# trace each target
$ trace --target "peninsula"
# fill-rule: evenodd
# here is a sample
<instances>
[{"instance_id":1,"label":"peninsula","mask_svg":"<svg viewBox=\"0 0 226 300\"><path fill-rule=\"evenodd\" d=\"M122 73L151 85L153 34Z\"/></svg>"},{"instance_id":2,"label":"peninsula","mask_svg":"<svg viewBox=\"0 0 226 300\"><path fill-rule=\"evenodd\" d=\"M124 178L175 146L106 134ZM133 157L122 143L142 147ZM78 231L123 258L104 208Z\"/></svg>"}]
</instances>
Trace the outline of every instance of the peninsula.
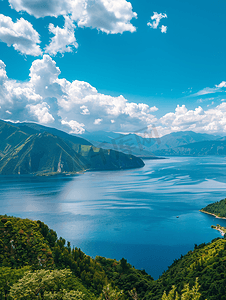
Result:
<instances>
[{"instance_id":1,"label":"peninsula","mask_svg":"<svg viewBox=\"0 0 226 300\"><path fill-rule=\"evenodd\" d=\"M226 219L226 199L223 199L223 200L215 202L208 205L200 210L201 212L209 214L215 216L217 218Z\"/></svg>"}]
</instances>

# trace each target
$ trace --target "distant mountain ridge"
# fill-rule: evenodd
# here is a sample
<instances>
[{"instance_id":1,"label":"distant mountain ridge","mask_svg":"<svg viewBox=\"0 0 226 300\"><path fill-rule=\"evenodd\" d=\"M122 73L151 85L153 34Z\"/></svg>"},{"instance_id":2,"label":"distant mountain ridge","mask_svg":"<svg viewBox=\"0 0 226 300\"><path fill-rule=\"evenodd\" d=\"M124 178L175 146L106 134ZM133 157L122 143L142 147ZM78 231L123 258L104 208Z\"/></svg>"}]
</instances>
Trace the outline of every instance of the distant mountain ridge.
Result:
<instances>
[{"instance_id":1,"label":"distant mountain ridge","mask_svg":"<svg viewBox=\"0 0 226 300\"><path fill-rule=\"evenodd\" d=\"M70 135L61 131L39 125L35 126L28 126L23 124L22 126L14 126L14 124L8 122L0 121L0 174L4 175L15 174L32 174L41 175L60 174L64 173L69 174L87 170L116 170L143 167L144 165L143 161L139 158L112 150L107 150L95 147L89 142L82 138ZM56 132L59 135L54 135L50 132Z\"/></svg>"},{"instance_id":2,"label":"distant mountain ridge","mask_svg":"<svg viewBox=\"0 0 226 300\"><path fill-rule=\"evenodd\" d=\"M225 153L224 146L224 137L217 136L204 133L197 133L190 131L183 131L170 133L160 138L150 134L150 137L144 138L135 134L124 134L100 131L99 132L87 133L81 135L88 139L96 146L107 148L116 149L125 153L131 153L140 157L145 158L145 157L154 158L157 156L172 156L195 155L193 156L202 155L222 155Z\"/></svg>"},{"instance_id":3,"label":"distant mountain ridge","mask_svg":"<svg viewBox=\"0 0 226 300\"><path fill-rule=\"evenodd\" d=\"M216 140L220 138L220 136L217 136L204 133L198 133L191 131L181 131L177 132L173 132L164 136L160 138L159 143L155 143L154 145L150 147L151 151L156 152L154 151L165 149L170 149L175 148L180 146L194 143L199 142Z\"/></svg>"},{"instance_id":4,"label":"distant mountain ridge","mask_svg":"<svg viewBox=\"0 0 226 300\"><path fill-rule=\"evenodd\" d=\"M226 141L216 140L214 141L207 141L197 142L173 148L164 149L153 152L157 155L170 156L199 156L220 155L226 155Z\"/></svg>"}]
</instances>

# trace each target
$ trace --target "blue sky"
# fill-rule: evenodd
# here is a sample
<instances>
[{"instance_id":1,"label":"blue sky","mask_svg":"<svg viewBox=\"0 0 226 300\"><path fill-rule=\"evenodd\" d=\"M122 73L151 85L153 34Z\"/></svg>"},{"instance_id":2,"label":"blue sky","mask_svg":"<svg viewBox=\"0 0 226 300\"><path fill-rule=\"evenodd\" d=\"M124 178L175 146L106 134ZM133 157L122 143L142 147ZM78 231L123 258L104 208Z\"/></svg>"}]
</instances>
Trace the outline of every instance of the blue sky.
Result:
<instances>
[{"instance_id":1,"label":"blue sky","mask_svg":"<svg viewBox=\"0 0 226 300\"><path fill-rule=\"evenodd\" d=\"M81 134L86 130L97 130L133 132L147 126L155 126L161 135L174 131L185 130L221 134L226 133L226 81L225 70L226 60L225 55L226 1L174 1L78 0L8 0L0 0L0 97L0 119L16 121L30 121L63 129L67 131Z\"/></svg>"}]
</instances>

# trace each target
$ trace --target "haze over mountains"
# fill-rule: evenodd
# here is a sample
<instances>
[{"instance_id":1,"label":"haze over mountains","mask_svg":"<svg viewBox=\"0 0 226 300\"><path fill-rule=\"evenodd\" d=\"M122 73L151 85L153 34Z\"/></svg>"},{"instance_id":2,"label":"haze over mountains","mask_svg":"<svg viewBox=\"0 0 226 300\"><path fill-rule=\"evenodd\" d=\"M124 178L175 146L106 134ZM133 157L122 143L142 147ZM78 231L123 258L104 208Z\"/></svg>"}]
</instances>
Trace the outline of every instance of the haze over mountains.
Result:
<instances>
[{"instance_id":1,"label":"haze over mountains","mask_svg":"<svg viewBox=\"0 0 226 300\"><path fill-rule=\"evenodd\" d=\"M85 133L82 136L92 142L96 146L118 150L127 153L133 154L139 157L146 158L156 158L156 156L171 156L180 155L178 156L189 155L195 156L202 155L223 155L226 151L226 144L223 137L201 133L197 133L190 131L181 131L168 134L160 138L151 134L146 134L146 138L144 138L135 134L123 134L111 132L97 131L99 132Z\"/></svg>"}]
</instances>

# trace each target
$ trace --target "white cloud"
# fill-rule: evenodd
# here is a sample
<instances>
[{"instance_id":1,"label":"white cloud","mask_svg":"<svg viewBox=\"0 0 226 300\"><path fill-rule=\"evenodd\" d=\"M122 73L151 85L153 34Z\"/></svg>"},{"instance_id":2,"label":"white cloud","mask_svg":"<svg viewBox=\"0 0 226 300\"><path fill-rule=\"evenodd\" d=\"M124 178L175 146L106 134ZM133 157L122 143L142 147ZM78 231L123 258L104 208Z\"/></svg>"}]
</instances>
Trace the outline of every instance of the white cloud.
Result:
<instances>
[{"instance_id":1,"label":"white cloud","mask_svg":"<svg viewBox=\"0 0 226 300\"><path fill-rule=\"evenodd\" d=\"M54 122L54 118L53 117L49 112L50 106L45 102L44 102L34 105L29 104L25 106L30 110L30 113L36 117L37 117L39 123L46 124L48 124Z\"/></svg>"},{"instance_id":2,"label":"white cloud","mask_svg":"<svg viewBox=\"0 0 226 300\"><path fill-rule=\"evenodd\" d=\"M0 86L7 78L7 77L5 69L6 66L2 60L0 60Z\"/></svg>"},{"instance_id":3,"label":"white cloud","mask_svg":"<svg viewBox=\"0 0 226 300\"><path fill-rule=\"evenodd\" d=\"M209 94L218 92L220 89L218 88L212 88L206 87L208 88L205 88L201 90L196 93L191 95L192 96L200 96Z\"/></svg>"},{"instance_id":4,"label":"white cloud","mask_svg":"<svg viewBox=\"0 0 226 300\"><path fill-rule=\"evenodd\" d=\"M150 112L154 112L158 111L158 108L155 106L150 108Z\"/></svg>"},{"instance_id":5,"label":"white cloud","mask_svg":"<svg viewBox=\"0 0 226 300\"><path fill-rule=\"evenodd\" d=\"M39 18L47 16L52 16L56 17L60 15L65 14L68 8L67 5L67 1L68 3L71 1L59 0L47 0L49 1L43 0L9 0L10 6L14 9L19 12L22 11L26 11L28 14L33 15L37 18Z\"/></svg>"},{"instance_id":6,"label":"white cloud","mask_svg":"<svg viewBox=\"0 0 226 300\"><path fill-rule=\"evenodd\" d=\"M208 109L205 112L200 106L194 110L188 110L183 104L180 108L179 104L175 110L175 113L168 113L161 118L160 117L159 124L162 124L157 127L157 129L160 135L176 131L187 131L191 130L196 132L217 133L226 133L226 103L224 102L214 108ZM211 103L212 105L215 103Z\"/></svg>"},{"instance_id":7,"label":"white cloud","mask_svg":"<svg viewBox=\"0 0 226 300\"><path fill-rule=\"evenodd\" d=\"M161 27L161 31L162 33L166 33L167 31L167 26L162 25Z\"/></svg>"},{"instance_id":8,"label":"white cloud","mask_svg":"<svg viewBox=\"0 0 226 300\"><path fill-rule=\"evenodd\" d=\"M81 10L80 2L78 5L73 2L72 11L72 16L78 23L78 27L87 27L96 28L103 32L115 34L118 33L122 33L126 31L133 32L137 30L130 22L132 18L137 18L137 14L132 11L132 7L131 3L124 0L97 0L93 1L87 0L83 2L83 6Z\"/></svg>"},{"instance_id":9,"label":"white cloud","mask_svg":"<svg viewBox=\"0 0 226 300\"><path fill-rule=\"evenodd\" d=\"M215 107L213 101L210 108L204 110L201 106L189 111L185 105L177 106L174 112L167 113L158 120L153 114L158 110L156 106L151 107L146 104L130 102L122 96L116 97L99 93L93 86L86 82L76 80L71 82L63 78L59 78L60 70L56 65L55 61L48 55L44 55L42 59L38 59L33 62L30 71L30 80L23 82L18 82L7 77L5 64L0 60L0 119L9 119L9 114L12 121L32 121L46 124L78 134L82 133L86 130L90 131L96 127L100 130L122 132L132 132L145 127L149 127L154 124L159 134L160 135L176 131L192 130L196 132L226 133L226 102L221 102L221 104Z\"/></svg>"},{"instance_id":10,"label":"white cloud","mask_svg":"<svg viewBox=\"0 0 226 300\"><path fill-rule=\"evenodd\" d=\"M80 107L81 111L82 110L81 114L86 115L90 115L90 113L87 107L88 106L83 105L81 106Z\"/></svg>"},{"instance_id":11,"label":"white cloud","mask_svg":"<svg viewBox=\"0 0 226 300\"><path fill-rule=\"evenodd\" d=\"M224 91L222 90L226 90L222 88L226 88L226 82L224 81L223 81L218 85L214 85L216 86L212 88L208 87L205 88L201 90L196 93L191 95L191 97L200 96L210 94L218 93Z\"/></svg>"},{"instance_id":12,"label":"white cloud","mask_svg":"<svg viewBox=\"0 0 226 300\"><path fill-rule=\"evenodd\" d=\"M72 52L74 48L78 48L78 44L75 37L74 33L75 25L74 25L72 20L67 16L65 16L65 23L64 28L61 28L57 26L55 28L53 24L49 24L49 30L53 35L54 33L54 37L51 38L51 41L49 45L45 47L45 52L50 54L51 55L56 55L59 51L59 53Z\"/></svg>"},{"instance_id":13,"label":"white cloud","mask_svg":"<svg viewBox=\"0 0 226 300\"><path fill-rule=\"evenodd\" d=\"M42 52L39 45L40 41L38 32L33 28L32 24L22 18L21 18L14 23L11 18L4 15L0 13L0 40L5 43L6 43L8 47L13 46L15 50L19 51L22 54L36 56L42 55Z\"/></svg>"},{"instance_id":14,"label":"white cloud","mask_svg":"<svg viewBox=\"0 0 226 300\"><path fill-rule=\"evenodd\" d=\"M157 12L154 12L153 16L151 18L152 22L153 21L152 23L150 22L147 23L147 25L154 29L157 29L161 20L161 19L166 18L167 18L167 15L165 14L161 14L163 13L158 14ZM166 26L162 26L161 28L161 32L166 32L167 27Z\"/></svg>"},{"instance_id":15,"label":"white cloud","mask_svg":"<svg viewBox=\"0 0 226 300\"><path fill-rule=\"evenodd\" d=\"M214 85L218 88L226 87L226 82L224 81L223 81L218 85Z\"/></svg>"},{"instance_id":16,"label":"white cloud","mask_svg":"<svg viewBox=\"0 0 226 300\"><path fill-rule=\"evenodd\" d=\"M11 7L18 11L25 11L31 15L33 15L37 18L48 16L52 16L56 17L62 15L70 15L74 21L78 24L79 27L89 27L97 29L107 33L122 33L126 31L134 32L136 29L131 23L132 19L137 17L137 13L133 12L131 3L124 0L47 0L37 0L33 1L25 0L9 0Z\"/></svg>"},{"instance_id":17,"label":"white cloud","mask_svg":"<svg viewBox=\"0 0 226 300\"><path fill-rule=\"evenodd\" d=\"M0 114L0 119L7 119L10 111L10 116L12 120L23 120L23 121L28 119L32 121L38 121L41 123L45 123L51 121L51 117L47 114L48 110L48 106L44 103L42 96L36 93L33 85L29 82L18 82L14 80L8 79L5 69L5 64L0 60L0 107L1 105ZM36 115L34 106L39 103L42 103L42 107L37 107L38 112Z\"/></svg>"},{"instance_id":18,"label":"white cloud","mask_svg":"<svg viewBox=\"0 0 226 300\"><path fill-rule=\"evenodd\" d=\"M80 134L84 133L85 131L84 127L86 126L82 123L78 123L77 121L72 120L68 122L64 120L61 121L62 125L64 125L69 126L71 130L70 131L69 133Z\"/></svg>"},{"instance_id":19,"label":"white cloud","mask_svg":"<svg viewBox=\"0 0 226 300\"><path fill-rule=\"evenodd\" d=\"M95 119L94 123L92 124L97 125L102 124L100 123L104 120L102 119L98 118L100 119Z\"/></svg>"},{"instance_id":20,"label":"white cloud","mask_svg":"<svg viewBox=\"0 0 226 300\"><path fill-rule=\"evenodd\" d=\"M59 79L60 71L55 62L49 55L44 55L42 59L38 59L33 62L30 71L30 80L24 83L8 79L5 70L5 64L0 60L0 118L7 119L6 109L13 113L10 115L11 120L30 121L34 121L45 124L51 123L58 128L71 128L71 132L75 132L82 133L85 129L92 130L94 125L98 125L99 129L121 131L136 130L151 124L157 120L152 113L158 110L155 106L149 107L147 104L130 102L122 96L116 97L99 93L96 89L86 82L76 80L71 83L64 78Z\"/></svg>"}]
</instances>

